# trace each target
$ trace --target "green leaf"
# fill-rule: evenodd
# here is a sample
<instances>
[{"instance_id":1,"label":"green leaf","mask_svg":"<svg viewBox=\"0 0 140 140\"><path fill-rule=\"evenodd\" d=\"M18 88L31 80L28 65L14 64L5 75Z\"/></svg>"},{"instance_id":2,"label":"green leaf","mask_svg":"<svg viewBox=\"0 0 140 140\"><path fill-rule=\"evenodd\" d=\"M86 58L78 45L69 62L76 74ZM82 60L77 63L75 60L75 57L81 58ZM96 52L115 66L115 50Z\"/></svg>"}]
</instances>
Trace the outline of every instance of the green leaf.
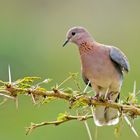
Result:
<instances>
[{"instance_id":1,"label":"green leaf","mask_svg":"<svg viewBox=\"0 0 140 140\"><path fill-rule=\"evenodd\" d=\"M115 128L114 133L116 137L119 137L120 135L120 125L117 125Z\"/></svg>"},{"instance_id":2,"label":"green leaf","mask_svg":"<svg viewBox=\"0 0 140 140\"><path fill-rule=\"evenodd\" d=\"M79 73L70 73L72 72L68 73L70 74L70 76L74 77L72 78L77 78L78 74Z\"/></svg>"},{"instance_id":3,"label":"green leaf","mask_svg":"<svg viewBox=\"0 0 140 140\"><path fill-rule=\"evenodd\" d=\"M135 104L138 103L138 99L137 98L134 94L135 93L129 93L129 96L127 98L127 103L131 104Z\"/></svg>"},{"instance_id":4,"label":"green leaf","mask_svg":"<svg viewBox=\"0 0 140 140\"><path fill-rule=\"evenodd\" d=\"M68 114L67 112L63 113L59 113L58 118L57 116L57 121L63 121L67 120Z\"/></svg>"},{"instance_id":5,"label":"green leaf","mask_svg":"<svg viewBox=\"0 0 140 140\"><path fill-rule=\"evenodd\" d=\"M119 118L119 122L115 127L114 133L116 137L119 137L123 128L124 122L123 124L123 120L124 118L122 113Z\"/></svg>"},{"instance_id":6,"label":"green leaf","mask_svg":"<svg viewBox=\"0 0 140 140\"><path fill-rule=\"evenodd\" d=\"M66 92L64 93L72 94L73 93L73 89L69 87L68 87L62 91Z\"/></svg>"},{"instance_id":7,"label":"green leaf","mask_svg":"<svg viewBox=\"0 0 140 140\"><path fill-rule=\"evenodd\" d=\"M46 89L41 87L37 87L36 90L43 91L44 91L44 92L48 90Z\"/></svg>"},{"instance_id":8,"label":"green leaf","mask_svg":"<svg viewBox=\"0 0 140 140\"><path fill-rule=\"evenodd\" d=\"M35 81L36 80L40 79L40 77L24 77L23 79L19 79L15 82L16 84L25 83L31 83Z\"/></svg>"},{"instance_id":9,"label":"green leaf","mask_svg":"<svg viewBox=\"0 0 140 140\"><path fill-rule=\"evenodd\" d=\"M30 88L32 86L30 85L25 83L21 83L20 82L19 87L23 89L26 88Z\"/></svg>"},{"instance_id":10,"label":"green leaf","mask_svg":"<svg viewBox=\"0 0 140 140\"><path fill-rule=\"evenodd\" d=\"M87 104L84 97L80 97L79 100L77 100L73 103L71 107L73 108L84 107L82 106L87 106Z\"/></svg>"},{"instance_id":11,"label":"green leaf","mask_svg":"<svg viewBox=\"0 0 140 140\"><path fill-rule=\"evenodd\" d=\"M43 99L42 104L51 102L52 101L56 100L56 98L54 97L47 97Z\"/></svg>"}]
</instances>

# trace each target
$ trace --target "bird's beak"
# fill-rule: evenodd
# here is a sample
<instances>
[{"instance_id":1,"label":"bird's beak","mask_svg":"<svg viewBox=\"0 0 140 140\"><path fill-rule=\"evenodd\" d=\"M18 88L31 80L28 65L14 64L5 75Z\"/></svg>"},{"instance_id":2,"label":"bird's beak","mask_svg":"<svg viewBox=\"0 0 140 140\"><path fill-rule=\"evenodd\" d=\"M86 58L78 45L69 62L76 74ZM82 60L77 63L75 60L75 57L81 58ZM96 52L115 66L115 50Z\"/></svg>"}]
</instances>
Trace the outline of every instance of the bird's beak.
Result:
<instances>
[{"instance_id":1,"label":"bird's beak","mask_svg":"<svg viewBox=\"0 0 140 140\"><path fill-rule=\"evenodd\" d=\"M69 42L69 39L68 39L64 42L63 47Z\"/></svg>"}]
</instances>

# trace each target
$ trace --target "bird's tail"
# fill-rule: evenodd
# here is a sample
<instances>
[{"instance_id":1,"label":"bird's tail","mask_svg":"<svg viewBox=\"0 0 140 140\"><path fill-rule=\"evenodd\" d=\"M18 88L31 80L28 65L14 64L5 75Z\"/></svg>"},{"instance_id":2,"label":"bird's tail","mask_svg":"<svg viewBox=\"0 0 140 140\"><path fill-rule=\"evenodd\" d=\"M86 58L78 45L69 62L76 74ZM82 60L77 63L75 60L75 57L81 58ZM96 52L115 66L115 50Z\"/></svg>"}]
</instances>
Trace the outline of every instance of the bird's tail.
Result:
<instances>
[{"instance_id":1,"label":"bird's tail","mask_svg":"<svg viewBox=\"0 0 140 140\"><path fill-rule=\"evenodd\" d=\"M110 125L114 125L118 123L119 121L119 114L118 110L113 108L101 106L96 106L95 108L94 117L94 121L97 126Z\"/></svg>"}]
</instances>

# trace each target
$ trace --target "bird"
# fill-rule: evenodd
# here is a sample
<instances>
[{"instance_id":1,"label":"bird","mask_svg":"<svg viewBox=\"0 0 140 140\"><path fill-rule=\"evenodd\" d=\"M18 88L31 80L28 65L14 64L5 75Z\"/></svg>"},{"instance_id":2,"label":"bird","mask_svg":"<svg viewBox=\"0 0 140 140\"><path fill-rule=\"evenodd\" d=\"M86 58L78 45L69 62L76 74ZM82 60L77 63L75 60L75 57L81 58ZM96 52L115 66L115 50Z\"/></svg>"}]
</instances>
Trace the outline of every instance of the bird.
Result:
<instances>
[{"instance_id":1,"label":"bird","mask_svg":"<svg viewBox=\"0 0 140 140\"><path fill-rule=\"evenodd\" d=\"M69 29L66 35L66 41L64 42L63 47L70 42L76 44L77 48L78 46L80 56L81 68L82 77L86 85L88 84L88 85L92 87L93 91L95 91L95 95L93 98L97 100L102 99L110 100L112 102L118 102L120 97L120 92L122 85L124 77L124 73L128 73L130 70L130 66L128 60L126 56L119 48L109 45L105 45L97 42L87 30L86 28L80 26L76 26ZM119 113L118 109L116 109L99 105L96 105L95 108L93 117L94 121L97 126L103 126L116 125L119 121Z\"/></svg>"}]
</instances>

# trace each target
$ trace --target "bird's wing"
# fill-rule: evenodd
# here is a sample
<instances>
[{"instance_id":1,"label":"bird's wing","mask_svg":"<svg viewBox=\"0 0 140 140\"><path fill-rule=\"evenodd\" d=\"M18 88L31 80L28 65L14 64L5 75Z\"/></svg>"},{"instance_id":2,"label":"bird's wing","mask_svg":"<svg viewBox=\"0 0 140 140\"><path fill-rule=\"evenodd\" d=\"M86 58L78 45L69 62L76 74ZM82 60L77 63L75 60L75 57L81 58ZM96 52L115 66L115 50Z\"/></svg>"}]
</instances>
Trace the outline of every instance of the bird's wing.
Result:
<instances>
[{"instance_id":1,"label":"bird's wing","mask_svg":"<svg viewBox=\"0 0 140 140\"><path fill-rule=\"evenodd\" d=\"M122 71L124 71L129 72L130 68L128 60L124 53L119 49L115 47L110 47L110 56L111 60L118 64Z\"/></svg>"},{"instance_id":2,"label":"bird's wing","mask_svg":"<svg viewBox=\"0 0 140 140\"><path fill-rule=\"evenodd\" d=\"M82 76L84 83L85 81L85 84L90 86L91 88L91 83L89 83L88 77L87 79L83 73L82 72Z\"/></svg>"}]
</instances>

